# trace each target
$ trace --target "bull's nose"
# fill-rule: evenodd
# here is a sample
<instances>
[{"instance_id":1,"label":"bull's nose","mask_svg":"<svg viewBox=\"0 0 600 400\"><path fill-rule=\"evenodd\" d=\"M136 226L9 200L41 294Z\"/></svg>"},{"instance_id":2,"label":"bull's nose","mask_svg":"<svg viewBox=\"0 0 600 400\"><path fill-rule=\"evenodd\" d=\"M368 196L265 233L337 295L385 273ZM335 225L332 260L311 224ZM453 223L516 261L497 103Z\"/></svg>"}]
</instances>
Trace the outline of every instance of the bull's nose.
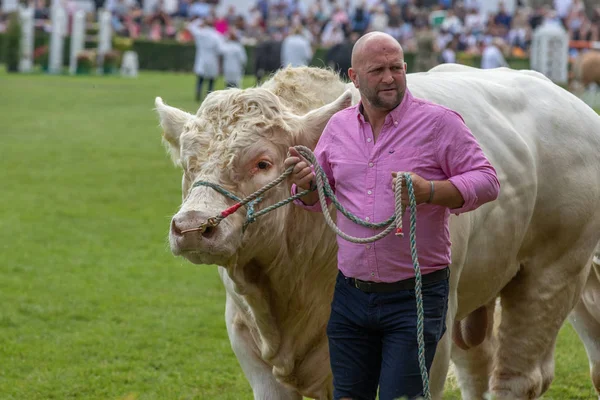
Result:
<instances>
[{"instance_id":1,"label":"bull's nose","mask_svg":"<svg viewBox=\"0 0 600 400\"><path fill-rule=\"evenodd\" d=\"M205 231L201 232L198 228L207 221L209 217L197 211L187 211L174 216L171 222L171 236L177 241L177 245L183 250L192 246L199 240L205 238L209 238L214 235L218 228L219 227L207 227Z\"/></svg>"}]
</instances>

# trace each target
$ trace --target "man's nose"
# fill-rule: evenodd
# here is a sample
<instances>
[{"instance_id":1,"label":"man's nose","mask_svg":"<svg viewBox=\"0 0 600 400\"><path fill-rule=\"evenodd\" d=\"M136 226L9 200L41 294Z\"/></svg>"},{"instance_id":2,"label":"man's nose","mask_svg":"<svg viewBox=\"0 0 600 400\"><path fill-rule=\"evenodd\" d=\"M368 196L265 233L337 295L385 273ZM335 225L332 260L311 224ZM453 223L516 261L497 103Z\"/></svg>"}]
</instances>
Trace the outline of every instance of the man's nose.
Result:
<instances>
[{"instance_id":1,"label":"man's nose","mask_svg":"<svg viewBox=\"0 0 600 400\"><path fill-rule=\"evenodd\" d=\"M393 78L391 71L388 69L387 68L384 72L383 78L382 81L384 83L392 83L394 79Z\"/></svg>"}]
</instances>

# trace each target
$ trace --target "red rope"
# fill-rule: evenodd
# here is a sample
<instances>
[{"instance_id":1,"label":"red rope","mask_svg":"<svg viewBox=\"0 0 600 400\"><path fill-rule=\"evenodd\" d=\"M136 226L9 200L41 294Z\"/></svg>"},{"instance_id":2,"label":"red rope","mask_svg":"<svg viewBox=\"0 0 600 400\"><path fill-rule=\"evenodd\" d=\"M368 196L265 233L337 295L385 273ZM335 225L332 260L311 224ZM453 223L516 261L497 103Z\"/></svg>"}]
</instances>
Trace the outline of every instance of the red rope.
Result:
<instances>
[{"instance_id":1,"label":"red rope","mask_svg":"<svg viewBox=\"0 0 600 400\"><path fill-rule=\"evenodd\" d=\"M226 218L228 216L232 214L239 209L242 205L241 203L236 203L236 204L221 212L221 214L220 214L222 218Z\"/></svg>"}]
</instances>

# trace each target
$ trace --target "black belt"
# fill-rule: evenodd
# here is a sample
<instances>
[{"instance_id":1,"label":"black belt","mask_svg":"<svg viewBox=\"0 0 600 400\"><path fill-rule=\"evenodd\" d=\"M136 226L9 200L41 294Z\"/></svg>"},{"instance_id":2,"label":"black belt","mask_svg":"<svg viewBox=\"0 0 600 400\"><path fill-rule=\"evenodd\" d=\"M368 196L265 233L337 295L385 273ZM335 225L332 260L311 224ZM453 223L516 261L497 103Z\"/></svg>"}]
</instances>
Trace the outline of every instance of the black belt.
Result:
<instances>
[{"instance_id":1,"label":"black belt","mask_svg":"<svg viewBox=\"0 0 600 400\"><path fill-rule=\"evenodd\" d=\"M399 291L403 290L414 289L415 285L415 278L409 278L401 281L393 282L378 282L364 281L354 278L345 277L345 281L349 284L359 289L364 292L371 293L378 293ZM448 278L450 274L449 267L444 268L422 276L421 278L422 284L432 283L444 280Z\"/></svg>"}]
</instances>

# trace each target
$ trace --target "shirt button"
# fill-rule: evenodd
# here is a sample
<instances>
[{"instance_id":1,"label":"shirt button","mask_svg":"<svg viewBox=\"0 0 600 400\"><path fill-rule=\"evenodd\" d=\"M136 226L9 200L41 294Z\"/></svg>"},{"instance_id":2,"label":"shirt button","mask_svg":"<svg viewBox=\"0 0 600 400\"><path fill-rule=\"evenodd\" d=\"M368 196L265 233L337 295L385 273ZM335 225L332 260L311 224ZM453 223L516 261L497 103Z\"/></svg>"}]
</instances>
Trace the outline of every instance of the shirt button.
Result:
<instances>
[{"instance_id":1,"label":"shirt button","mask_svg":"<svg viewBox=\"0 0 600 400\"><path fill-rule=\"evenodd\" d=\"M368 245L367 244L366 249L370 249L371 247L372 246Z\"/></svg>"},{"instance_id":2,"label":"shirt button","mask_svg":"<svg viewBox=\"0 0 600 400\"><path fill-rule=\"evenodd\" d=\"M397 126L398 125L398 121L394 121L394 125Z\"/></svg>"},{"instance_id":3,"label":"shirt button","mask_svg":"<svg viewBox=\"0 0 600 400\"><path fill-rule=\"evenodd\" d=\"M367 193L370 195L372 194L372 191L370 190L369 189Z\"/></svg>"},{"instance_id":4,"label":"shirt button","mask_svg":"<svg viewBox=\"0 0 600 400\"><path fill-rule=\"evenodd\" d=\"M371 142L373 140L371 138L367 138L367 142Z\"/></svg>"},{"instance_id":5,"label":"shirt button","mask_svg":"<svg viewBox=\"0 0 600 400\"><path fill-rule=\"evenodd\" d=\"M368 217L365 218L366 221L370 221L370 218Z\"/></svg>"},{"instance_id":6,"label":"shirt button","mask_svg":"<svg viewBox=\"0 0 600 400\"><path fill-rule=\"evenodd\" d=\"M369 167L373 167L375 165L371 162L367 165L369 165Z\"/></svg>"},{"instance_id":7,"label":"shirt button","mask_svg":"<svg viewBox=\"0 0 600 400\"><path fill-rule=\"evenodd\" d=\"M375 275L373 271L371 274L371 276L374 276Z\"/></svg>"}]
</instances>

